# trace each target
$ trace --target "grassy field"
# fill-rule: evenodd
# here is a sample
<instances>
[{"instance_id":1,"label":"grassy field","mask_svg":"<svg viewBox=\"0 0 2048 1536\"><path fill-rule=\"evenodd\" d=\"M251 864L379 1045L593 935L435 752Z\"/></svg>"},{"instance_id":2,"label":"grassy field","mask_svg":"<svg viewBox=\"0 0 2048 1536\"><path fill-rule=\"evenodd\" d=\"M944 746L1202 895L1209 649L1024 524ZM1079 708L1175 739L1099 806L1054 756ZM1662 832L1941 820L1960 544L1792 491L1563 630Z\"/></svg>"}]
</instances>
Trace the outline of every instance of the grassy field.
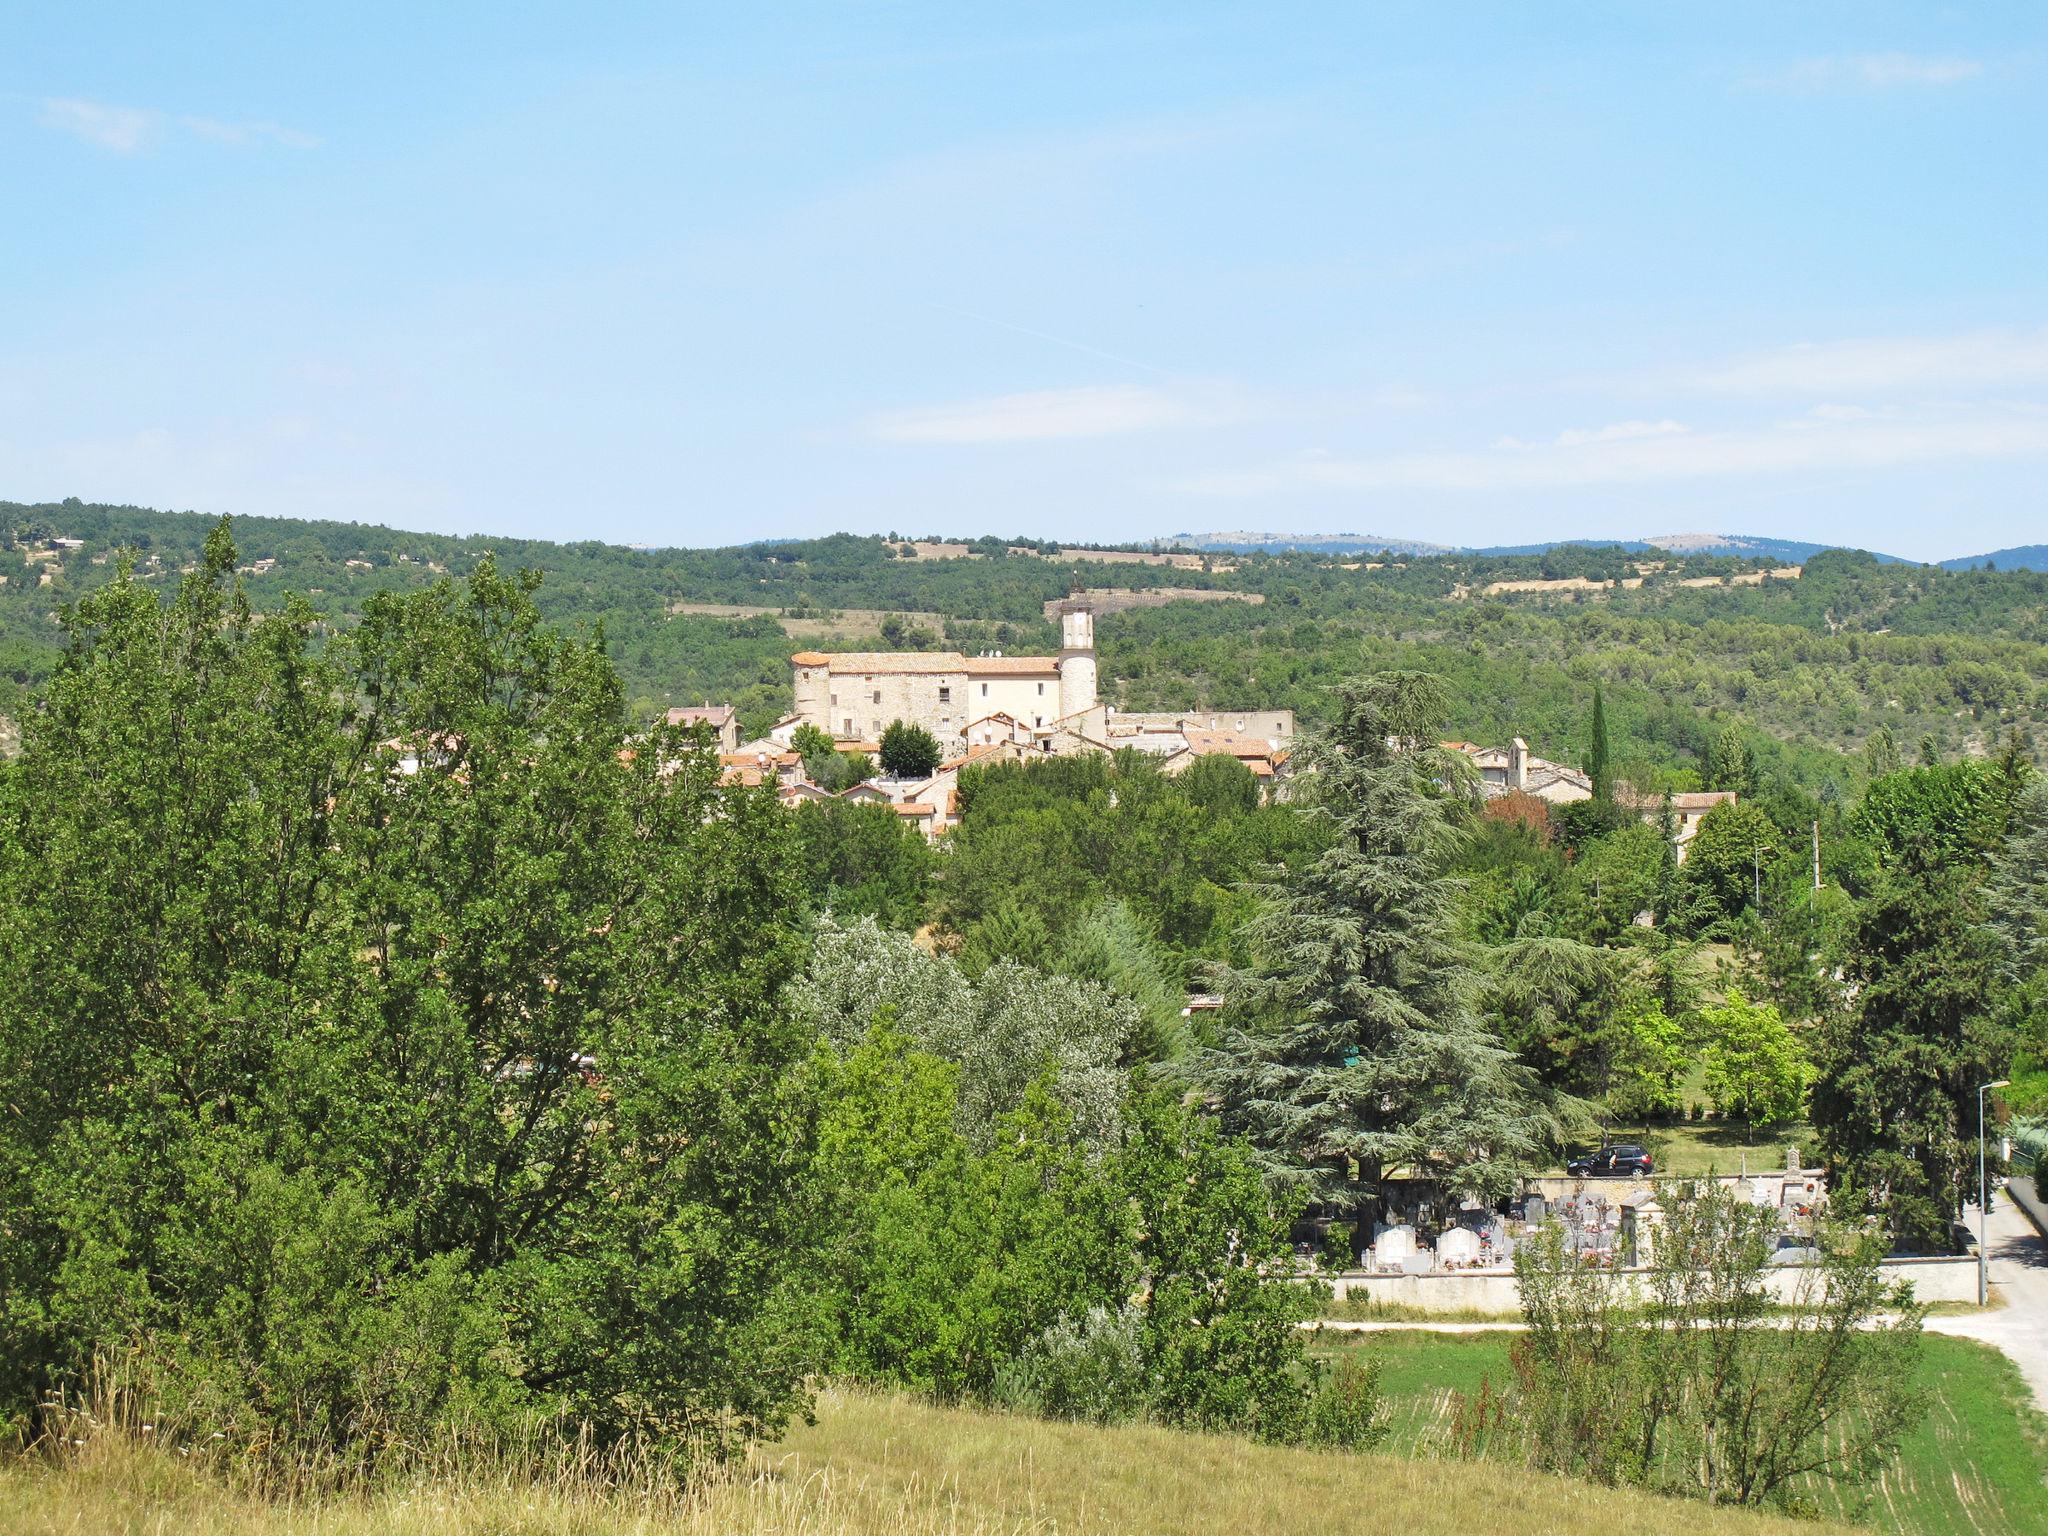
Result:
<instances>
[{"instance_id":1,"label":"grassy field","mask_svg":"<svg viewBox=\"0 0 2048 1536\"><path fill-rule=\"evenodd\" d=\"M1868 1506L1855 1494L1838 1495L1819 1487L1809 1490L1822 1509L1840 1518L1919 1536L2044 1536L2048 1527L2048 1438L2015 1367L1998 1351L1972 1341L1929 1334L1925 1341L1925 1377L1932 1394L1929 1418L1906 1443L1900 1462L1870 1493ZM1382 1362L1383 1380L1393 1406L1393 1433L1387 1449L1406 1455L1426 1454L1448 1419L1451 1393L1476 1391L1485 1376L1500 1384L1512 1378L1507 1357L1514 1338L1501 1334L1447 1334L1405 1331L1339 1338L1333 1347L1371 1349Z\"/></svg>"},{"instance_id":2,"label":"grassy field","mask_svg":"<svg viewBox=\"0 0 2048 1536\"><path fill-rule=\"evenodd\" d=\"M925 1406L900 1398L826 1394L815 1425L756 1455L744 1471L686 1498L669 1488L600 1494L566 1476L536 1480L446 1475L380 1493L317 1500L232 1493L172 1457L109 1436L90 1439L57 1466L0 1465L0 1529L21 1536L184 1536L769 1536L1064 1536L1117 1532L1205 1536L1400 1531L1410 1536L1468 1536L1483 1530L1529 1536L1582 1536L1591 1531L1680 1529L1703 1536L1820 1536L1831 1527L1653 1499L1490 1466L1283 1450L1150 1428L1097 1429Z\"/></svg>"},{"instance_id":3,"label":"grassy field","mask_svg":"<svg viewBox=\"0 0 2048 1536\"><path fill-rule=\"evenodd\" d=\"M1720 1121L1680 1121L1672 1124L1610 1127L1607 1134L1609 1142L1639 1142L1652 1154L1659 1174L1696 1175L1711 1173L1736 1174L1784 1168L1787 1146L1798 1145L1804 1165L1811 1166L1818 1160L1812 1124L1803 1118L1760 1128ZM1681 1102L1705 1108L1709 1102L1702 1067L1695 1062L1680 1089Z\"/></svg>"}]
</instances>

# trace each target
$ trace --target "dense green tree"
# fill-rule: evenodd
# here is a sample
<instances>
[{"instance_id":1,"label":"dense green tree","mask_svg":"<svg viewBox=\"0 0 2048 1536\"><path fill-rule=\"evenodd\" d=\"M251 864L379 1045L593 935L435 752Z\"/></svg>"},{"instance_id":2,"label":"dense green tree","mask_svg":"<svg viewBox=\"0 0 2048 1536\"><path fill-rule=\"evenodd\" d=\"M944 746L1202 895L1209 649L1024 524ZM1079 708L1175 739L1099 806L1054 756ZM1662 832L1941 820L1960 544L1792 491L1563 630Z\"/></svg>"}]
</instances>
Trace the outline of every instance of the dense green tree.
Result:
<instances>
[{"instance_id":1,"label":"dense green tree","mask_svg":"<svg viewBox=\"0 0 2048 1536\"><path fill-rule=\"evenodd\" d=\"M929 777L938 767L943 755L937 739L923 727L899 720L891 723L884 731L880 743L880 764L885 775L901 778Z\"/></svg>"},{"instance_id":2,"label":"dense green tree","mask_svg":"<svg viewBox=\"0 0 2048 1536\"><path fill-rule=\"evenodd\" d=\"M975 1065L940 1061L891 1027L885 1014L849 1052L821 1056L820 1163L831 1172L828 1204L839 1213L823 1276L836 1368L866 1380L911 1386L945 1398L996 1398L1039 1411L1104 1418L1142 1413L1166 1423L1288 1441L1328 1437L1324 1369L1306 1355L1301 1327L1314 1302L1306 1287L1272 1283L1269 1270L1286 1259L1289 1208L1272 1203L1249 1151L1167 1094L1139 1096L1128 1104L1125 1133L1112 1151L1094 1153L1043 1082L1032 1086L979 1150L958 1126L957 1094ZM1372 1437L1370 1414L1335 1439L1356 1444ZM1073 1389L1077 1368L1091 1380L1084 1402Z\"/></svg>"},{"instance_id":3,"label":"dense green tree","mask_svg":"<svg viewBox=\"0 0 2048 1536\"><path fill-rule=\"evenodd\" d=\"M1228 1128L1239 1129L1262 1151L1270 1177L1339 1207L1376 1199L1381 1178L1395 1167L1438 1173L1455 1189L1496 1193L1511 1184L1518 1160L1535 1155L1551 1127L1527 1075L1479 1018L1470 999L1474 976L1454 933L1456 885L1445 870L1455 842L1433 749L1443 708L1440 684L1430 677L1379 675L1347 691L1340 724L1308 750L1317 778L1317 815L1329 821L1329 845L1312 863L1266 889L1267 906L1252 923L1256 964L1228 973L1225 989L1234 1026L1206 1062L1207 1087Z\"/></svg>"},{"instance_id":4,"label":"dense green tree","mask_svg":"<svg viewBox=\"0 0 2048 1536\"><path fill-rule=\"evenodd\" d=\"M1587 760L1587 771L1592 783L1594 798L1602 800L1611 799L1613 794L1611 745L1609 739L1603 688L1596 683L1590 728L1590 745Z\"/></svg>"},{"instance_id":5,"label":"dense green tree","mask_svg":"<svg viewBox=\"0 0 2048 1536\"><path fill-rule=\"evenodd\" d=\"M2008 840L1994 863L1987 904L2000 944L2001 973L2008 990L2005 1006L2017 1036L2016 1054L2006 1075L2014 1081L2003 1097L2014 1108L2041 1120L2048 1109L2048 781L2036 780L2023 792L2016 804Z\"/></svg>"},{"instance_id":6,"label":"dense green tree","mask_svg":"<svg viewBox=\"0 0 2048 1536\"><path fill-rule=\"evenodd\" d=\"M271 1442L374 1450L373 1435L413 1441L456 1417L526 1418L715 1448L775 1429L801 1400L815 1315L799 1286L809 1218L802 1032L772 1002L802 947L789 825L770 794L721 788L715 757L673 730L639 753L601 641L567 638L539 621L533 583L481 562L465 584L374 600L354 634L316 648L314 616L300 604L258 621L235 583L236 553L223 524L170 604L126 573L89 595L70 617L71 647L0 786L0 1206L0 1402L19 1413L117 1355L177 1410Z\"/></svg>"},{"instance_id":7,"label":"dense green tree","mask_svg":"<svg viewBox=\"0 0 2048 1536\"><path fill-rule=\"evenodd\" d=\"M1571 867L1578 928L1587 938L1603 943L1615 943L1631 933L1641 913L1656 913L1670 845L1658 827L1635 817L1584 847Z\"/></svg>"},{"instance_id":8,"label":"dense green tree","mask_svg":"<svg viewBox=\"0 0 2048 1536\"><path fill-rule=\"evenodd\" d=\"M1229 816L1246 816L1258 808L1261 796L1258 780L1239 759L1216 752L1199 757L1185 770L1182 791L1189 803L1200 812Z\"/></svg>"},{"instance_id":9,"label":"dense green tree","mask_svg":"<svg viewBox=\"0 0 2048 1536\"><path fill-rule=\"evenodd\" d=\"M1683 871L1683 897L1687 916L1696 927L1735 918L1754 910L1763 872L1783 850L1784 836L1764 808L1747 800L1717 804L1702 819L1697 833L1689 843Z\"/></svg>"},{"instance_id":10,"label":"dense green tree","mask_svg":"<svg viewBox=\"0 0 2048 1536\"><path fill-rule=\"evenodd\" d=\"M829 733L817 726L806 722L796 726L791 736L791 748L805 760L807 767L811 762L830 756L836 749L836 743Z\"/></svg>"},{"instance_id":11,"label":"dense green tree","mask_svg":"<svg viewBox=\"0 0 2048 1536\"><path fill-rule=\"evenodd\" d=\"M1122 902L1157 949L1162 966L1177 979L1200 961L1236 958L1251 898L1238 886L1265 865L1297 859L1316 833L1305 818L1285 805L1262 805L1244 787L1255 782L1242 765L1227 757L1199 761L1178 777L1162 774L1157 758L1125 750L1108 757L1053 757L963 768L959 782L961 820L949 839L940 906L945 922L963 937L962 957L976 967L1006 956L1036 965L1057 964L1070 927L1106 898Z\"/></svg>"},{"instance_id":12,"label":"dense green tree","mask_svg":"<svg viewBox=\"0 0 2048 1536\"><path fill-rule=\"evenodd\" d=\"M1848 980L1854 990L1855 1006L1825 1018L1818 1034L1812 1114L1823 1155L1837 1183L1863 1193L1881 1211L1896 1241L1925 1251L1942 1251L1974 1165L1975 1085L1997 1076L2009 1049L1990 1019L1998 943L1985 923L1978 873L1945 858L1931 840L1902 848L1862 907L1851 940Z\"/></svg>"},{"instance_id":13,"label":"dense green tree","mask_svg":"<svg viewBox=\"0 0 2048 1536\"><path fill-rule=\"evenodd\" d=\"M1133 1002L1092 980L1045 974L1005 958L970 978L951 957L928 953L906 935L884 931L870 918L844 925L828 918L820 921L808 967L788 995L798 1014L836 1041L856 1040L882 1019L924 1051L962 1066L957 1095L961 1131L976 1148L986 1147L1005 1118L1021 1107L1028 1088L1041 1081L1068 1119L1070 1133L1100 1148L1115 1140L1127 1058L1144 1025Z\"/></svg>"},{"instance_id":14,"label":"dense green tree","mask_svg":"<svg viewBox=\"0 0 2048 1536\"><path fill-rule=\"evenodd\" d=\"M804 800L791 811L804 880L816 905L847 921L870 915L889 927L914 928L924 922L936 859L927 840L889 805L872 802Z\"/></svg>"},{"instance_id":15,"label":"dense green tree","mask_svg":"<svg viewBox=\"0 0 2048 1536\"><path fill-rule=\"evenodd\" d=\"M1705 1087L1718 1113L1739 1118L1752 1127L1767 1126L1793 1118L1801 1112L1813 1073L1806 1051L1773 1004L1750 1002L1739 989L1730 989L1722 1003L1702 1009L1699 1015Z\"/></svg>"},{"instance_id":16,"label":"dense green tree","mask_svg":"<svg viewBox=\"0 0 2048 1536\"><path fill-rule=\"evenodd\" d=\"M1478 997L1500 1038L1551 1087L1583 1099L1598 1099L1607 1092L1626 1037L1621 1005L1631 986L1626 955L1558 936L1515 940L1492 954Z\"/></svg>"},{"instance_id":17,"label":"dense green tree","mask_svg":"<svg viewBox=\"0 0 2048 1536\"><path fill-rule=\"evenodd\" d=\"M1190 1027L1183 1014L1184 990L1169 970L1132 909L1122 901L1108 899L1084 914L1065 934L1054 967L1065 976L1100 983L1134 1004L1144 1024L1142 1038L1133 1042L1134 1054L1152 1063L1185 1059L1194 1044Z\"/></svg>"},{"instance_id":18,"label":"dense green tree","mask_svg":"<svg viewBox=\"0 0 2048 1536\"><path fill-rule=\"evenodd\" d=\"M1934 858L1979 866L2001 848L2023 781L2023 773L2008 763L1986 760L1906 769L1873 782L1854 818L1858 830L1869 839L1879 862L1893 863L1917 849Z\"/></svg>"},{"instance_id":19,"label":"dense green tree","mask_svg":"<svg viewBox=\"0 0 2048 1536\"><path fill-rule=\"evenodd\" d=\"M1731 791L1741 796L1753 795L1758 788L1756 755L1743 727L1730 723L1716 736L1712 744L1706 769L1707 788Z\"/></svg>"}]
</instances>

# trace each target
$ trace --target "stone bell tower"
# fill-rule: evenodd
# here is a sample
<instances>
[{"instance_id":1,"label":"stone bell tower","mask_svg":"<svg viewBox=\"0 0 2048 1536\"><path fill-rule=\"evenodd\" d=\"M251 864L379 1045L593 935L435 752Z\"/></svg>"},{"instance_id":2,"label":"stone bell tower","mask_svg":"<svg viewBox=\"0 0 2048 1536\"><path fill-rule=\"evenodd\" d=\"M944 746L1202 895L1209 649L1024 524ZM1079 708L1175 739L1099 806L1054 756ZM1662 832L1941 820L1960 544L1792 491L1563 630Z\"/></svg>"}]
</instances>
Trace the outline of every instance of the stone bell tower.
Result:
<instances>
[{"instance_id":1,"label":"stone bell tower","mask_svg":"<svg viewBox=\"0 0 2048 1536\"><path fill-rule=\"evenodd\" d=\"M1068 718L1096 709L1097 701L1097 666L1093 642L1092 613L1083 602L1070 601L1060 607L1062 646L1058 659L1060 714Z\"/></svg>"}]
</instances>

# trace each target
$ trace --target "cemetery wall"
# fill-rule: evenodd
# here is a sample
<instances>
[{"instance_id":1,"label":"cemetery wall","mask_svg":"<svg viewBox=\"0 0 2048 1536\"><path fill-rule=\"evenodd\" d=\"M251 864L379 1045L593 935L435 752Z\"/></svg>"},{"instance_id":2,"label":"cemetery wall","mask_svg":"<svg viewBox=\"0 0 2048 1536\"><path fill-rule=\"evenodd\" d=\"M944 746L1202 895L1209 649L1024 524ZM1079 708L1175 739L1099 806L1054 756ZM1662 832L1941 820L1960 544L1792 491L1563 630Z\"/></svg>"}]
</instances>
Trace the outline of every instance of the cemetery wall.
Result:
<instances>
[{"instance_id":1,"label":"cemetery wall","mask_svg":"<svg viewBox=\"0 0 2048 1536\"><path fill-rule=\"evenodd\" d=\"M1439 1273L1405 1274L1344 1273L1330 1278L1339 1300L1349 1296L1367 1297L1376 1303L1433 1315L1480 1314L1517 1315L1520 1307L1518 1283L1510 1270L1470 1270ZM1976 1302L1978 1275L1975 1256L1890 1259L1882 1266L1889 1278L1911 1281L1919 1302ZM1783 1302L1793 1301L1810 1266L1780 1266L1769 1272L1772 1294ZM1622 1270L1622 1274L1645 1275L1647 1269Z\"/></svg>"}]
</instances>

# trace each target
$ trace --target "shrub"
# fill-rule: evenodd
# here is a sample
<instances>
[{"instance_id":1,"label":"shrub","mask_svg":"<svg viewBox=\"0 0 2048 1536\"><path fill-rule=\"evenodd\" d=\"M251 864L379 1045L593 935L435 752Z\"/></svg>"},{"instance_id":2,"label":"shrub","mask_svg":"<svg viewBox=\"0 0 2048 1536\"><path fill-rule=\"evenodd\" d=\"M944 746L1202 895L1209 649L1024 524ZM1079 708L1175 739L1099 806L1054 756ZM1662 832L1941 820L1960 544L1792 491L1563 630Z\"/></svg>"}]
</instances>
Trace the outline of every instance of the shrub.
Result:
<instances>
[{"instance_id":1,"label":"shrub","mask_svg":"<svg viewBox=\"0 0 2048 1536\"><path fill-rule=\"evenodd\" d=\"M1683 1186L1668 1199L1648 1271L1639 1284L1613 1270L1589 1267L1555 1224L1517 1247L1514 1260L1528 1332L1515 1346L1516 1400L1500 1424L1541 1468L1596 1480L1743 1504L1794 1503L1798 1484L1811 1474L1856 1483L1883 1473L1925 1410L1916 1380L1922 1315L1907 1284L1894 1284L1882 1270L1883 1239L1850 1228L1823 1232L1821 1262L1797 1279L1788 1316L1772 1316L1771 1274L1779 1216L1718 1185Z\"/></svg>"},{"instance_id":2,"label":"shrub","mask_svg":"<svg viewBox=\"0 0 2048 1536\"><path fill-rule=\"evenodd\" d=\"M1354 1260L1354 1227L1349 1223L1333 1222L1324 1231L1321 1246L1322 1264L1330 1270L1339 1271L1351 1268Z\"/></svg>"},{"instance_id":3,"label":"shrub","mask_svg":"<svg viewBox=\"0 0 2048 1536\"><path fill-rule=\"evenodd\" d=\"M1347 1450L1366 1450L1386 1437L1390 1424L1383 1393L1379 1362L1361 1357L1360 1352L1347 1349L1322 1377L1309 1407L1305 1438L1309 1443Z\"/></svg>"},{"instance_id":4,"label":"shrub","mask_svg":"<svg viewBox=\"0 0 2048 1536\"><path fill-rule=\"evenodd\" d=\"M997 1374L994 1397L1006 1407L1047 1417L1110 1424L1136 1419L1146 1410L1149 1393L1144 1361L1143 1318L1129 1303L1115 1310L1098 1305L1079 1318L1063 1316L1041 1332Z\"/></svg>"}]
</instances>

